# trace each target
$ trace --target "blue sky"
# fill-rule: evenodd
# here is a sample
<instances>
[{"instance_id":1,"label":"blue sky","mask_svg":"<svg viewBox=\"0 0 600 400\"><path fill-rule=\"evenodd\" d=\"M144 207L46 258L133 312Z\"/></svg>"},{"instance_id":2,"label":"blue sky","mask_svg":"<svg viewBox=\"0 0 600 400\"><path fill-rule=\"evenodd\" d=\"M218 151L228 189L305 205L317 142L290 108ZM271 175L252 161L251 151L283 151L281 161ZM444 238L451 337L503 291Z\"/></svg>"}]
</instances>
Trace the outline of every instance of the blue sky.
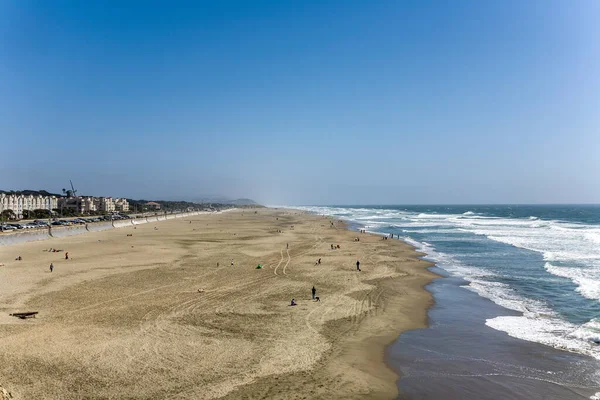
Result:
<instances>
[{"instance_id":1,"label":"blue sky","mask_svg":"<svg viewBox=\"0 0 600 400\"><path fill-rule=\"evenodd\" d=\"M81 193L142 198L192 198L210 195L252 198L266 204L548 203L600 202L600 1L571 1L329 1L117 2L35 1L0 2L0 126L3 148L0 164L0 189L46 189L59 192L72 179Z\"/></svg>"}]
</instances>

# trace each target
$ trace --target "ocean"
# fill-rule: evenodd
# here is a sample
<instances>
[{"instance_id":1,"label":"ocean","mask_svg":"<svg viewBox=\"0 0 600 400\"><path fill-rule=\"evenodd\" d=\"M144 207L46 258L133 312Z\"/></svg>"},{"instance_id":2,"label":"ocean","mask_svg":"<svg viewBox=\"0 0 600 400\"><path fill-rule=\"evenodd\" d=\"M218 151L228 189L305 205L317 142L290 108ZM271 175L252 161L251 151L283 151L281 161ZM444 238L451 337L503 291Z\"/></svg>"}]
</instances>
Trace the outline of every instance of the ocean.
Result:
<instances>
[{"instance_id":1,"label":"ocean","mask_svg":"<svg viewBox=\"0 0 600 400\"><path fill-rule=\"evenodd\" d=\"M444 394L448 399L449 388L465 388L455 394L454 398L502 398L495 390L510 388L515 392L504 398L594 398L596 390L600 391L600 206L594 205L441 205L437 206L369 206L293 207L299 209L343 219L358 227L380 234L393 234L426 254L424 258L436 264L436 272L447 278L434 281L428 288L433 294L437 304L429 311L430 329L406 333L392 346L391 365L396 360L402 377L399 384L402 391L420 399L432 398ZM431 353L431 341L456 343L455 347L440 346ZM485 383L478 386L471 381L477 376L486 376ZM430 378L443 376L437 389ZM460 377L455 372L456 364L462 364ZM468 346L460 341L470 336ZM426 391L420 384L427 380ZM421 340L429 336L426 346ZM473 352L479 352L478 358L473 358Z\"/></svg>"}]
</instances>

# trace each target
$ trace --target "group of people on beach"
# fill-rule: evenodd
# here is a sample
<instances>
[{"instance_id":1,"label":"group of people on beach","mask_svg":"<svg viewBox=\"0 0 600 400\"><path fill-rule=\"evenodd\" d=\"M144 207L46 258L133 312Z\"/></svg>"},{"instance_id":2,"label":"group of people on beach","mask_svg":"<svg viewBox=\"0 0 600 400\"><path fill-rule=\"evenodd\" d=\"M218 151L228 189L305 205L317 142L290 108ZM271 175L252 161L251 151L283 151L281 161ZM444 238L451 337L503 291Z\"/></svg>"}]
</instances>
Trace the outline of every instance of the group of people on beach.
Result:
<instances>
[{"instance_id":1,"label":"group of people on beach","mask_svg":"<svg viewBox=\"0 0 600 400\"><path fill-rule=\"evenodd\" d=\"M317 296L316 295L316 289L314 285L311 290L312 295L312 299L316 301L316 302L320 302L320 298ZM297 303L293 297L291 300L290 306L296 306L297 304Z\"/></svg>"},{"instance_id":2,"label":"group of people on beach","mask_svg":"<svg viewBox=\"0 0 600 400\"><path fill-rule=\"evenodd\" d=\"M52 273L54 269L54 266L52 262L49 267L50 272ZM65 252L65 260L69 260L69 252Z\"/></svg>"},{"instance_id":3,"label":"group of people on beach","mask_svg":"<svg viewBox=\"0 0 600 400\"><path fill-rule=\"evenodd\" d=\"M331 250L338 249L340 249L341 248L339 244L336 245L332 244L331 245Z\"/></svg>"}]
</instances>

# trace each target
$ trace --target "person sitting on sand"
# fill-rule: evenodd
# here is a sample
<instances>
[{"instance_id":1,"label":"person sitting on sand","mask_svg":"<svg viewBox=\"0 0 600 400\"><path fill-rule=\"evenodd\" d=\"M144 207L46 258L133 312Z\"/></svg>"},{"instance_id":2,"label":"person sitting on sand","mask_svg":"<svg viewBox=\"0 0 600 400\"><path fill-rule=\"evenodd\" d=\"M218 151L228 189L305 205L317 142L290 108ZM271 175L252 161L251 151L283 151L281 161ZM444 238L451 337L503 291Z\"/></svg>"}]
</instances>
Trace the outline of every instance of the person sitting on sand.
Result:
<instances>
[{"instance_id":1,"label":"person sitting on sand","mask_svg":"<svg viewBox=\"0 0 600 400\"><path fill-rule=\"evenodd\" d=\"M21 256L17 256L19 257L15 258L15 260L20 261L22 260L22 257Z\"/></svg>"},{"instance_id":2,"label":"person sitting on sand","mask_svg":"<svg viewBox=\"0 0 600 400\"><path fill-rule=\"evenodd\" d=\"M290 306L291 305L292 306L296 306L297 305L294 298L293 300L292 298Z\"/></svg>"},{"instance_id":3,"label":"person sitting on sand","mask_svg":"<svg viewBox=\"0 0 600 400\"><path fill-rule=\"evenodd\" d=\"M340 249L341 248L339 244L337 245L337 249Z\"/></svg>"},{"instance_id":4,"label":"person sitting on sand","mask_svg":"<svg viewBox=\"0 0 600 400\"><path fill-rule=\"evenodd\" d=\"M319 258L317 262L320 266L321 263L321 258Z\"/></svg>"}]
</instances>

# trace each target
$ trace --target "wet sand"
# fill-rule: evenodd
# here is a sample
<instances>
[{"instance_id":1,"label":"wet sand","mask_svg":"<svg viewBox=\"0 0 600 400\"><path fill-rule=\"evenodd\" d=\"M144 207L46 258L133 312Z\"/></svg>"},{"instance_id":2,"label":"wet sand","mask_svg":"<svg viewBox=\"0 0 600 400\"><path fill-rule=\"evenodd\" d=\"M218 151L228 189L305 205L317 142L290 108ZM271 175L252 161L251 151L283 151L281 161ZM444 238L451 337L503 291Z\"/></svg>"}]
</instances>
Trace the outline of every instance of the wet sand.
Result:
<instances>
[{"instance_id":1,"label":"wet sand","mask_svg":"<svg viewBox=\"0 0 600 400\"><path fill-rule=\"evenodd\" d=\"M398 395L397 375L384 364L384 349L404 330L425 327L431 295L422 288L435 276L412 248L401 242L346 230L339 222L333 228L327 218L284 210L260 209L256 215L253 211L235 211L168 221L0 248L0 312L0 384L18 399L44 399L167 398L171 399L256 398L294 399L329 398L336 399L393 398ZM8 314L23 311L39 311L35 319L20 320ZM52 247L68 251L70 260L64 260L64 254L43 251ZM321 302L311 301L311 289L314 284ZM356 272L355 260L360 259L362 272ZM330 250L331 243L340 244L341 249ZM293 297L299 305L288 306ZM24 261L13 261L20 254ZM48 270L52 261L54 272Z\"/></svg>"}]
</instances>

